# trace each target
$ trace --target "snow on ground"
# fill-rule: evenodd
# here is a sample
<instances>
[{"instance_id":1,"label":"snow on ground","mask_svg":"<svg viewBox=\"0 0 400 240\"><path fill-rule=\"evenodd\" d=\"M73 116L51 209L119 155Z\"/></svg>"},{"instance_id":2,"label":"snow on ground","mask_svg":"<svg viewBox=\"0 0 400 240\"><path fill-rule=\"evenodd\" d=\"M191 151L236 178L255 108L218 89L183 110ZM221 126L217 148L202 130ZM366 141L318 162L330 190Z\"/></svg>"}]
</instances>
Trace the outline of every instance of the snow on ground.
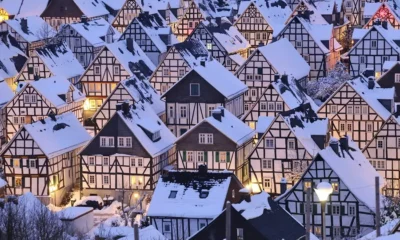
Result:
<instances>
[{"instance_id":1,"label":"snow on ground","mask_svg":"<svg viewBox=\"0 0 400 240\"><path fill-rule=\"evenodd\" d=\"M371 240L375 239L384 240L382 239L389 240L389 239L391 240L392 238L385 238L382 236L387 236L399 222L400 220L400 219L395 219L382 226L381 227L381 236L383 237L376 238L376 231L374 231L370 233L359 239L360 240ZM397 235L397 238L393 238L394 239L400 239L400 235ZM391 236L393 236L392 234Z\"/></svg>"}]
</instances>

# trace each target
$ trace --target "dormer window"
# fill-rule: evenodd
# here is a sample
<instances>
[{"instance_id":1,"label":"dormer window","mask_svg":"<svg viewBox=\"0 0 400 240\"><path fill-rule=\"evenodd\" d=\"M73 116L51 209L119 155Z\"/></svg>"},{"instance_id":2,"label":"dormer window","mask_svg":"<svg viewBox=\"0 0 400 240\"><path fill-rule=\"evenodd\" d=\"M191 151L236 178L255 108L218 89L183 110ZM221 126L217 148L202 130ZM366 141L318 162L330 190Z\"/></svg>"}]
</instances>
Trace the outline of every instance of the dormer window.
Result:
<instances>
[{"instance_id":1,"label":"dormer window","mask_svg":"<svg viewBox=\"0 0 400 240\"><path fill-rule=\"evenodd\" d=\"M200 198L202 198L203 199L208 197L209 193L209 191L207 190L201 190L200 194Z\"/></svg>"},{"instance_id":2,"label":"dormer window","mask_svg":"<svg viewBox=\"0 0 400 240\"><path fill-rule=\"evenodd\" d=\"M176 198L177 194L177 191L170 191L169 197L167 198L174 198L172 199Z\"/></svg>"},{"instance_id":3,"label":"dormer window","mask_svg":"<svg viewBox=\"0 0 400 240\"><path fill-rule=\"evenodd\" d=\"M160 134L160 130L159 130L153 133L153 135L152 140L155 141L161 138Z\"/></svg>"}]
</instances>

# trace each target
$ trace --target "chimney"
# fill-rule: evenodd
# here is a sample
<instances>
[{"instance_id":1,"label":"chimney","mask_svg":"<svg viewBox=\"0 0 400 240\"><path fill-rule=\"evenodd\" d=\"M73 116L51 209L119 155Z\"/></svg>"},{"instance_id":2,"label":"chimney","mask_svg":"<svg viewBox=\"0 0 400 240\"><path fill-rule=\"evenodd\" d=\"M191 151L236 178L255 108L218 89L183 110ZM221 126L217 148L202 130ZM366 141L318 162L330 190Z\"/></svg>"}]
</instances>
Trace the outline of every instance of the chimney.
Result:
<instances>
[{"instance_id":1,"label":"chimney","mask_svg":"<svg viewBox=\"0 0 400 240\"><path fill-rule=\"evenodd\" d=\"M122 104L124 103L117 103L116 106L116 111L118 111L122 110Z\"/></svg>"},{"instance_id":2,"label":"chimney","mask_svg":"<svg viewBox=\"0 0 400 240\"><path fill-rule=\"evenodd\" d=\"M82 15L81 18L81 23L87 24L88 19L86 15Z\"/></svg>"},{"instance_id":3,"label":"chimney","mask_svg":"<svg viewBox=\"0 0 400 240\"><path fill-rule=\"evenodd\" d=\"M222 121L221 116L221 111L215 110L213 110L212 113L213 118L220 122Z\"/></svg>"},{"instance_id":4,"label":"chimney","mask_svg":"<svg viewBox=\"0 0 400 240\"><path fill-rule=\"evenodd\" d=\"M207 165L203 164L201 164L200 166L199 164L198 171L199 176L205 177L207 175L207 171L208 171Z\"/></svg>"},{"instance_id":5,"label":"chimney","mask_svg":"<svg viewBox=\"0 0 400 240\"><path fill-rule=\"evenodd\" d=\"M275 74L274 77L274 81L276 82L280 79L280 75L279 74Z\"/></svg>"},{"instance_id":6,"label":"chimney","mask_svg":"<svg viewBox=\"0 0 400 240\"><path fill-rule=\"evenodd\" d=\"M349 145L347 136L343 136L345 137L341 137L339 141L341 149L347 151L349 150Z\"/></svg>"},{"instance_id":7,"label":"chimney","mask_svg":"<svg viewBox=\"0 0 400 240\"><path fill-rule=\"evenodd\" d=\"M387 30L388 28L388 22L386 21L382 21L382 27Z\"/></svg>"},{"instance_id":8,"label":"chimney","mask_svg":"<svg viewBox=\"0 0 400 240\"><path fill-rule=\"evenodd\" d=\"M368 80L368 89L372 89L370 90L374 89L375 85L375 81L373 77L369 77Z\"/></svg>"},{"instance_id":9,"label":"chimney","mask_svg":"<svg viewBox=\"0 0 400 240\"><path fill-rule=\"evenodd\" d=\"M287 188L287 182L286 178L281 178L280 185L281 190L281 194L284 194L286 192Z\"/></svg>"},{"instance_id":10,"label":"chimney","mask_svg":"<svg viewBox=\"0 0 400 240\"><path fill-rule=\"evenodd\" d=\"M258 47L260 47L264 46L264 42L260 41L258 45Z\"/></svg>"},{"instance_id":11,"label":"chimney","mask_svg":"<svg viewBox=\"0 0 400 240\"><path fill-rule=\"evenodd\" d=\"M224 117L224 107L220 106L216 109L220 110L221 116Z\"/></svg>"},{"instance_id":12,"label":"chimney","mask_svg":"<svg viewBox=\"0 0 400 240\"><path fill-rule=\"evenodd\" d=\"M243 188L239 190L240 202L244 201L249 202L251 202L251 197L249 189L245 188Z\"/></svg>"},{"instance_id":13,"label":"chimney","mask_svg":"<svg viewBox=\"0 0 400 240\"><path fill-rule=\"evenodd\" d=\"M130 110L129 107L129 103L127 102L123 102L122 105L121 109L123 112L123 114L128 114Z\"/></svg>"},{"instance_id":14,"label":"chimney","mask_svg":"<svg viewBox=\"0 0 400 240\"><path fill-rule=\"evenodd\" d=\"M329 144L333 151L339 156L340 156L339 151L339 144L337 140L338 139L334 139L332 137Z\"/></svg>"},{"instance_id":15,"label":"chimney","mask_svg":"<svg viewBox=\"0 0 400 240\"><path fill-rule=\"evenodd\" d=\"M130 51L132 54L134 51L133 39L131 38L127 38L126 41L126 43L128 51Z\"/></svg>"},{"instance_id":16,"label":"chimney","mask_svg":"<svg viewBox=\"0 0 400 240\"><path fill-rule=\"evenodd\" d=\"M283 74L281 78L282 83L288 86L289 85L288 80L288 75L284 74Z\"/></svg>"},{"instance_id":17,"label":"chimney","mask_svg":"<svg viewBox=\"0 0 400 240\"><path fill-rule=\"evenodd\" d=\"M205 61L201 60L203 61L200 61L200 65L204 67L205 67Z\"/></svg>"},{"instance_id":18,"label":"chimney","mask_svg":"<svg viewBox=\"0 0 400 240\"><path fill-rule=\"evenodd\" d=\"M221 25L221 17L216 17L216 23L219 28Z\"/></svg>"},{"instance_id":19,"label":"chimney","mask_svg":"<svg viewBox=\"0 0 400 240\"><path fill-rule=\"evenodd\" d=\"M374 21L373 24L374 25L378 26L382 24L381 23L380 19L378 19Z\"/></svg>"}]
</instances>

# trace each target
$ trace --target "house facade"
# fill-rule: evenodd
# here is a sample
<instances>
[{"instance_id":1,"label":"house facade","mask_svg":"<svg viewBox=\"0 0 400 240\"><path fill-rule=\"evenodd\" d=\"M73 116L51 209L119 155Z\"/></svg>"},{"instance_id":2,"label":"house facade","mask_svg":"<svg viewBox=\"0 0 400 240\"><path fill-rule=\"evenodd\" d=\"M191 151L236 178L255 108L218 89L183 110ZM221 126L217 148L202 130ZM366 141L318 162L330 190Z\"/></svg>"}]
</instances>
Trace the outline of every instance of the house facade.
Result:
<instances>
[{"instance_id":1,"label":"house facade","mask_svg":"<svg viewBox=\"0 0 400 240\"><path fill-rule=\"evenodd\" d=\"M140 5L138 1L134 0L126 0L122 7L119 10L114 19L111 25L121 33L125 32L126 29L128 25L130 25L131 21L138 16L142 11L141 5Z\"/></svg>"}]
</instances>

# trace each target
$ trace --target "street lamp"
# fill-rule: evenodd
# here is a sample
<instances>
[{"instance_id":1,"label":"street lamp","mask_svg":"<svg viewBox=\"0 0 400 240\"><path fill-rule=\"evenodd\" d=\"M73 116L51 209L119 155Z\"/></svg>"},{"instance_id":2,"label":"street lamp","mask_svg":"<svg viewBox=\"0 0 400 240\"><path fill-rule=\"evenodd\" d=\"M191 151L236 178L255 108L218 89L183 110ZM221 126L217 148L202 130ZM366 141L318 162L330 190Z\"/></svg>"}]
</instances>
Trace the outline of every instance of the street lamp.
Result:
<instances>
[{"instance_id":1,"label":"street lamp","mask_svg":"<svg viewBox=\"0 0 400 240\"><path fill-rule=\"evenodd\" d=\"M325 212L325 208L326 202L329 198L330 195L333 191L332 185L330 183L326 182L320 182L317 186L317 187L318 188L314 189L321 203L322 213L322 239L325 240L326 238L326 229Z\"/></svg>"}]
</instances>

